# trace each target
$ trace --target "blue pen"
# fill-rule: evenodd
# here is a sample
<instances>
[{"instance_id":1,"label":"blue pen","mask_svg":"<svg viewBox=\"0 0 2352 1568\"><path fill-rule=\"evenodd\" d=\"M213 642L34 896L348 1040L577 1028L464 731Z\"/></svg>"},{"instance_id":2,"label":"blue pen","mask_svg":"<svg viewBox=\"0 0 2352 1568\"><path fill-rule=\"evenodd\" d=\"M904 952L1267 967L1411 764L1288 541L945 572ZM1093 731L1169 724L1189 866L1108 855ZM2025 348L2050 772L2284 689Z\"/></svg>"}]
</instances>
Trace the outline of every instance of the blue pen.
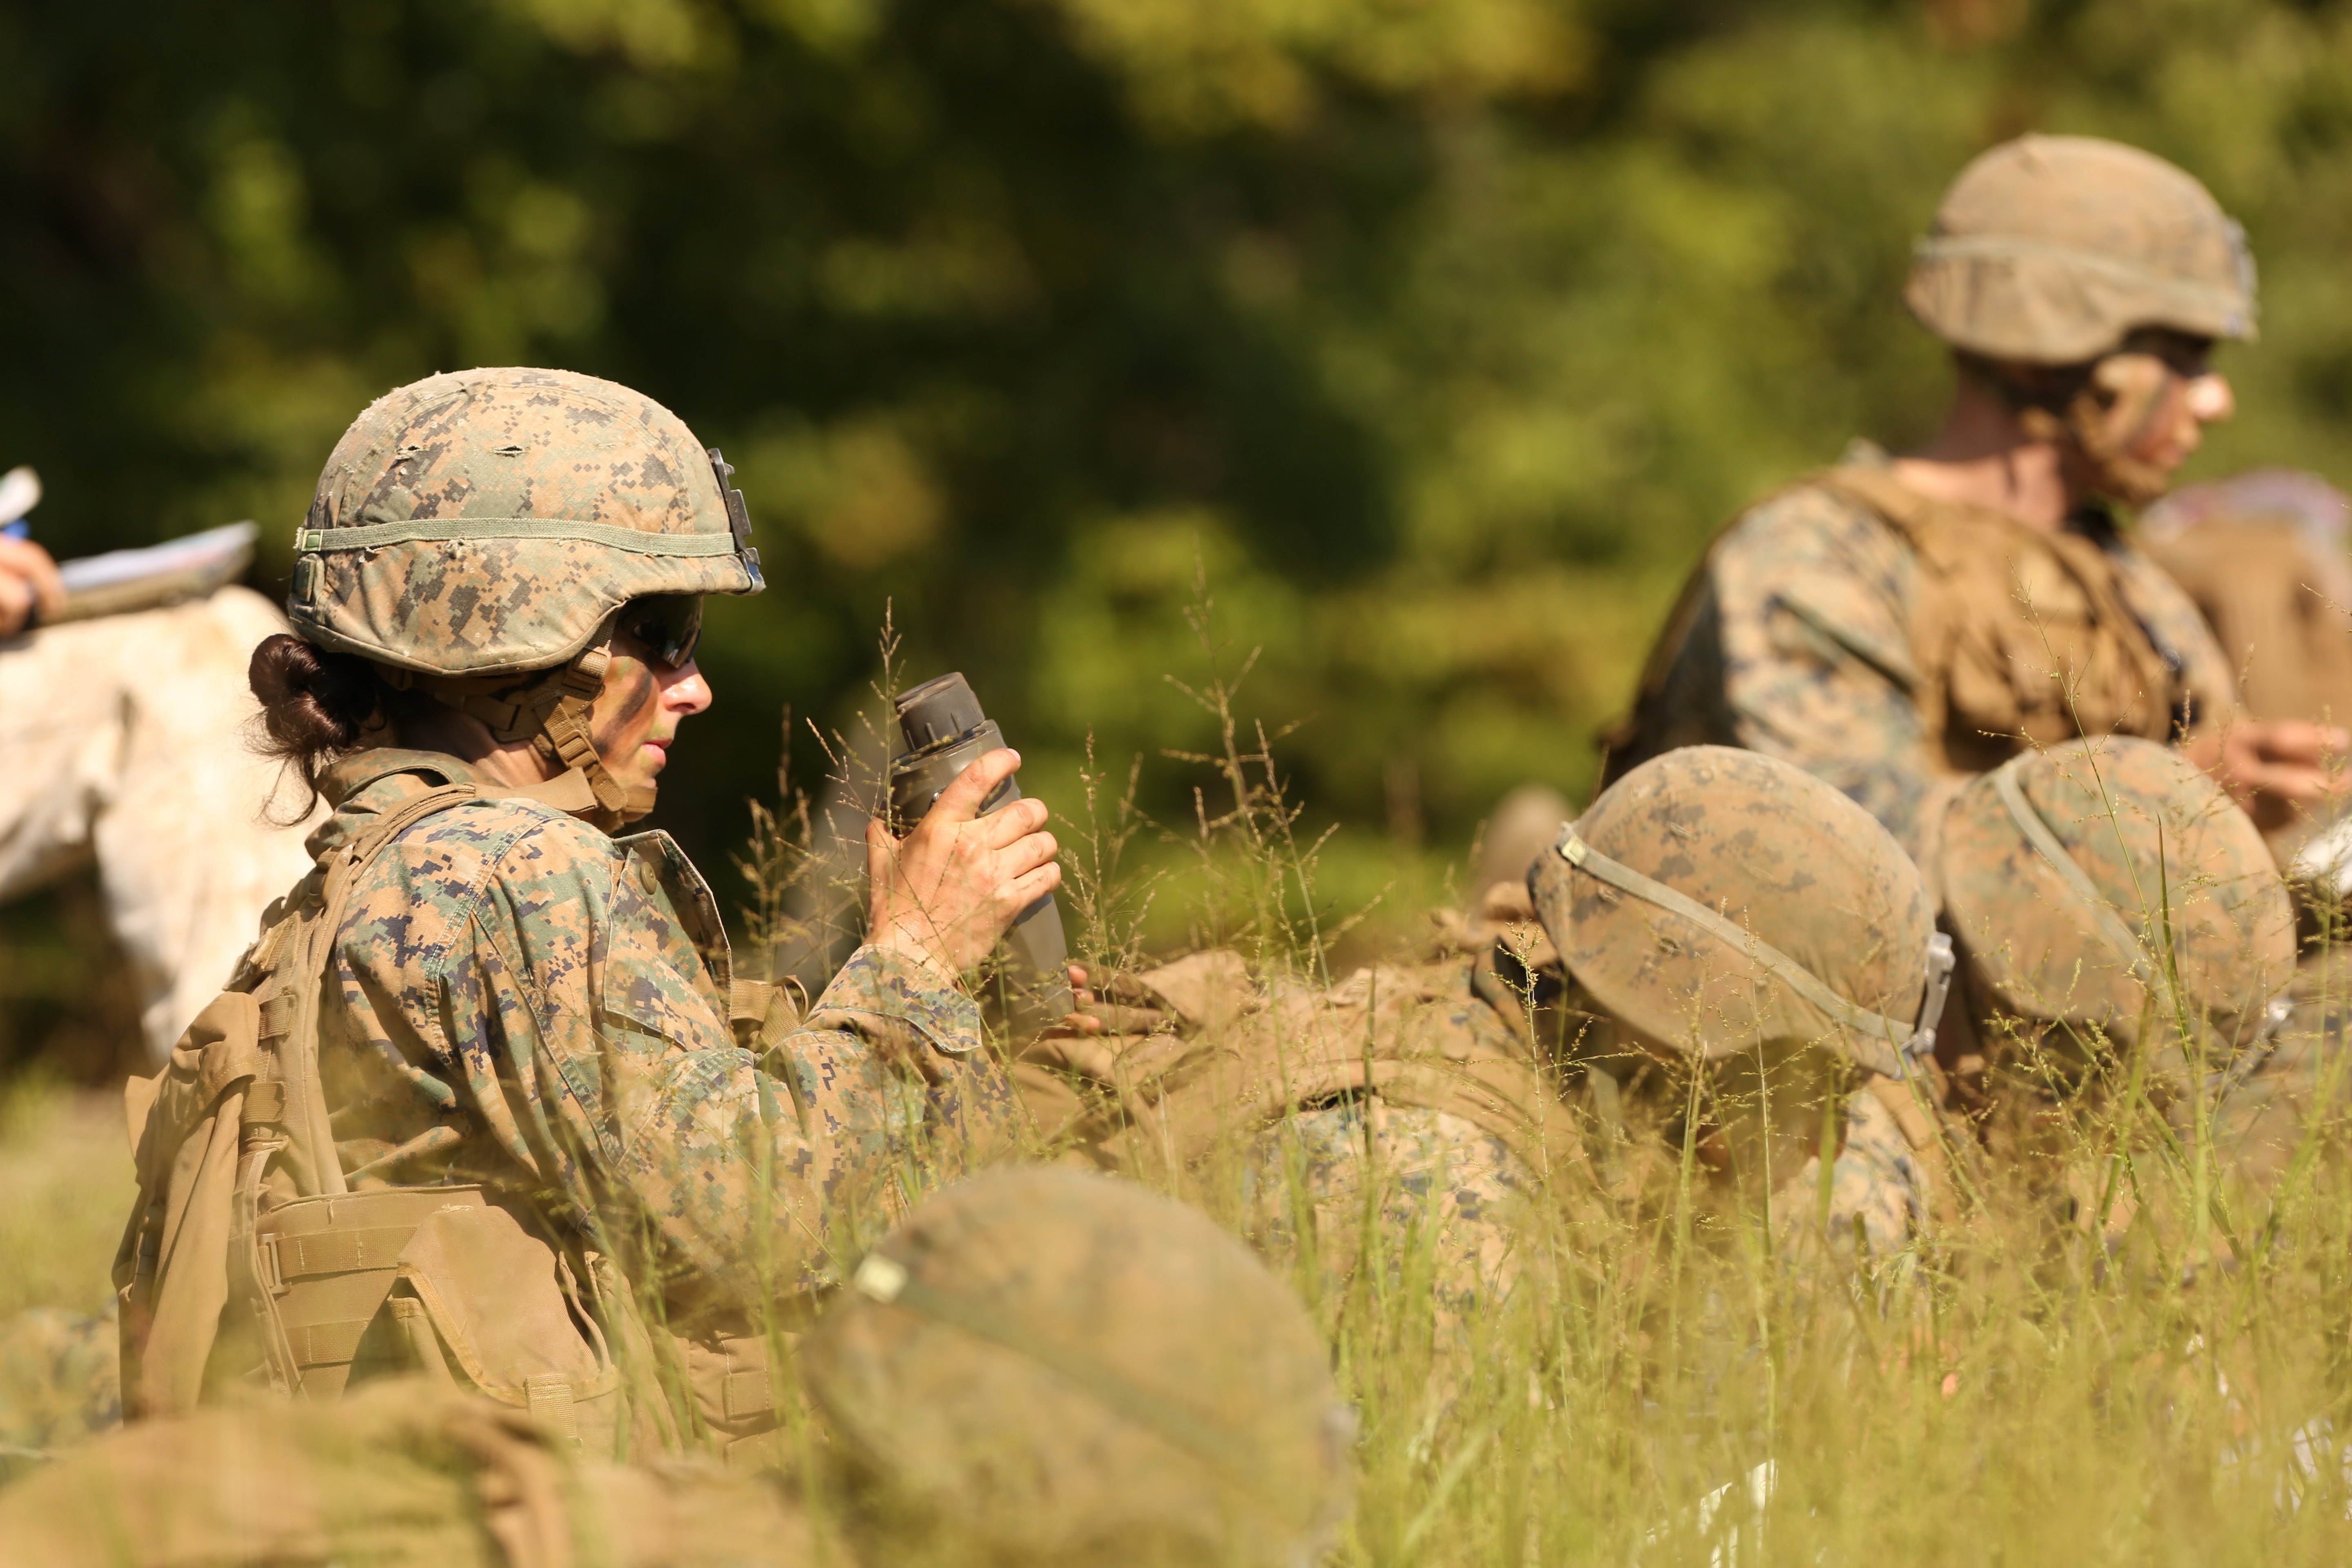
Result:
<instances>
[{"instance_id":1,"label":"blue pen","mask_svg":"<svg viewBox=\"0 0 2352 1568\"><path fill-rule=\"evenodd\" d=\"M24 540L30 538L31 531L29 520L21 517L4 525L0 525L0 536Z\"/></svg>"}]
</instances>

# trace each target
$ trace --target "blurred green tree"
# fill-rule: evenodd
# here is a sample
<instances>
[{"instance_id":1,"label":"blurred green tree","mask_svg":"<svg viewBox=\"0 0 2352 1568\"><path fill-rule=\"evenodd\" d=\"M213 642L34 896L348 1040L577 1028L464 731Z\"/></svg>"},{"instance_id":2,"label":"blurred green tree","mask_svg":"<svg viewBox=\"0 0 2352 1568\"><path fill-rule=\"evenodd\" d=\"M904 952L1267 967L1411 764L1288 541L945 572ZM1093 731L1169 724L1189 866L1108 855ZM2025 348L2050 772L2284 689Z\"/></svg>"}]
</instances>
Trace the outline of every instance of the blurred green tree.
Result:
<instances>
[{"instance_id":1,"label":"blurred green tree","mask_svg":"<svg viewBox=\"0 0 2352 1568\"><path fill-rule=\"evenodd\" d=\"M1160 675L1198 668L1183 611L1203 570L1259 712L1307 721L1285 746L1304 794L1339 818L1459 844L1497 790L1531 774L1579 791L1665 599L1720 518L1863 434L1901 443L1932 420L1944 387L1938 353L1896 303L1907 248L1949 174L1981 145L2029 127L2116 134L2181 161L2246 220L2265 272L2266 340L2229 358L2244 410L2203 466L2283 460L2352 479L2339 431L2352 403L2352 298L2340 260L2352 217L2352 7L2329 0L1796 0L1769 8L1635 0L324 0L308 6L14 4L0 12L0 452L50 482L42 535L68 554L253 515L279 552L331 439L376 392L438 367L529 360L617 377L661 396L740 466L774 591L715 614L707 660L723 703L679 758L661 815L709 863L740 835L737 802L772 776L779 706L838 723L875 679L874 632L890 601L913 675L964 668L1051 785L1092 730L1109 757L1200 742L1204 721Z\"/></svg>"}]
</instances>

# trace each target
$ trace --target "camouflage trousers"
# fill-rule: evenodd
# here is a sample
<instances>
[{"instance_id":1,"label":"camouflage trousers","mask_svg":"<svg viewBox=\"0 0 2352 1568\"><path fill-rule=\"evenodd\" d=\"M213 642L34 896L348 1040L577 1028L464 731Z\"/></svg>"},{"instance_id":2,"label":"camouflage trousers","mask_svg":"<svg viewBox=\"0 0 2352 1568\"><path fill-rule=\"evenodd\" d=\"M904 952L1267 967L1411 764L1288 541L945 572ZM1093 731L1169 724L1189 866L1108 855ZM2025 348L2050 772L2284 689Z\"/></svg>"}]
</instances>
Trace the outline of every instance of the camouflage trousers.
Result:
<instances>
[{"instance_id":1,"label":"camouflage trousers","mask_svg":"<svg viewBox=\"0 0 2352 1568\"><path fill-rule=\"evenodd\" d=\"M1432 1290L1437 1332L1446 1338L1509 1293L1517 1273L1515 1237L1519 1210L1537 1190L1532 1172L1500 1140L1447 1111L1391 1105L1372 1095L1293 1114L1256 1135L1243 1152L1242 1169L1245 1223L1261 1249L1280 1260L1307 1264L1307 1277L1325 1298L1353 1289L1378 1291L1419 1288Z\"/></svg>"},{"instance_id":2,"label":"camouflage trousers","mask_svg":"<svg viewBox=\"0 0 2352 1568\"><path fill-rule=\"evenodd\" d=\"M217 993L257 930L262 910L310 868L301 826L277 827L263 818L279 774L251 751L246 728L258 710L246 680L253 647L287 626L268 602L239 587L178 606L65 624L0 644L0 900L18 896L95 858L111 925L129 960L147 1046L160 1062L194 1016Z\"/></svg>"}]
</instances>

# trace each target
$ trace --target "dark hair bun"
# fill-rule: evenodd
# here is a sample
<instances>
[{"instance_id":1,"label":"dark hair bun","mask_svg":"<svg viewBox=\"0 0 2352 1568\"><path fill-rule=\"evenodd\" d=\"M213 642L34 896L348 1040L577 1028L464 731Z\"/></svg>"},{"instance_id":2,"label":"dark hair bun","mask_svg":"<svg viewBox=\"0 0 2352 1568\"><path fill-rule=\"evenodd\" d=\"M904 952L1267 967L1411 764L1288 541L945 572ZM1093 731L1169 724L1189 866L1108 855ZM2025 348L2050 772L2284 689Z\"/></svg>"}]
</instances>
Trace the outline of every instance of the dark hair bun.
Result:
<instances>
[{"instance_id":1,"label":"dark hair bun","mask_svg":"<svg viewBox=\"0 0 2352 1568\"><path fill-rule=\"evenodd\" d=\"M327 652L296 636L278 634L266 638L255 649L248 667L248 683L261 704L262 752L294 765L315 801L320 771L342 752L352 750L382 710L382 689L374 667L365 659Z\"/></svg>"}]
</instances>

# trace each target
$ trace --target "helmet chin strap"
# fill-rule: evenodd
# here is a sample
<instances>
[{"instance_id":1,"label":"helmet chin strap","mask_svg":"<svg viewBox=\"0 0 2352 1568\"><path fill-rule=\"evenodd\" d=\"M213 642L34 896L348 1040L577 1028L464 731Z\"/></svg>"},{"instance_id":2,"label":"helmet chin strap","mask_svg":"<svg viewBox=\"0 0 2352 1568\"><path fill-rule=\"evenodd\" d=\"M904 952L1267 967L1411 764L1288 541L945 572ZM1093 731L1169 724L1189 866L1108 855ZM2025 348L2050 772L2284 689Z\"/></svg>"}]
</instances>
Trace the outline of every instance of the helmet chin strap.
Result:
<instances>
[{"instance_id":1,"label":"helmet chin strap","mask_svg":"<svg viewBox=\"0 0 2352 1568\"><path fill-rule=\"evenodd\" d=\"M486 679L437 679L386 668L385 679L397 688L422 689L440 703L481 721L501 745L529 741L537 757L558 773L576 770L583 775L595 802L594 810L577 814L608 833L649 814L656 795L651 787L625 785L604 764L592 733L591 714L610 662L609 632L566 664L548 672L533 685L520 689L501 677L495 690Z\"/></svg>"},{"instance_id":2,"label":"helmet chin strap","mask_svg":"<svg viewBox=\"0 0 2352 1568\"><path fill-rule=\"evenodd\" d=\"M2164 497L2172 488L2170 470L2133 457L2128 437L2119 438L2114 430L2108 405L2092 386L2084 386L2057 413L2032 406L2020 412L2020 423L2031 438L2057 442L2071 448L2084 465L2083 475L2088 488L2102 497L2141 509Z\"/></svg>"},{"instance_id":3,"label":"helmet chin strap","mask_svg":"<svg viewBox=\"0 0 2352 1568\"><path fill-rule=\"evenodd\" d=\"M2133 454L2170 388L2172 373L2151 356L2126 351L2096 361L2064 396L2040 402L2007 378L1999 379L2022 431L2032 440L2058 444L2081 464L2081 478L2088 489L2103 498L2140 509L2161 498L2172 488L2172 472ZM2135 362L2116 374L2102 374L2105 367L2125 361Z\"/></svg>"},{"instance_id":4,"label":"helmet chin strap","mask_svg":"<svg viewBox=\"0 0 2352 1568\"><path fill-rule=\"evenodd\" d=\"M591 647L557 671L532 694L541 726L531 743L540 756L557 770L577 769L583 773L599 805L590 819L608 831L649 814L656 799L651 787L624 785L604 765L593 739L590 721L593 701L602 691L610 654L602 644Z\"/></svg>"}]
</instances>

